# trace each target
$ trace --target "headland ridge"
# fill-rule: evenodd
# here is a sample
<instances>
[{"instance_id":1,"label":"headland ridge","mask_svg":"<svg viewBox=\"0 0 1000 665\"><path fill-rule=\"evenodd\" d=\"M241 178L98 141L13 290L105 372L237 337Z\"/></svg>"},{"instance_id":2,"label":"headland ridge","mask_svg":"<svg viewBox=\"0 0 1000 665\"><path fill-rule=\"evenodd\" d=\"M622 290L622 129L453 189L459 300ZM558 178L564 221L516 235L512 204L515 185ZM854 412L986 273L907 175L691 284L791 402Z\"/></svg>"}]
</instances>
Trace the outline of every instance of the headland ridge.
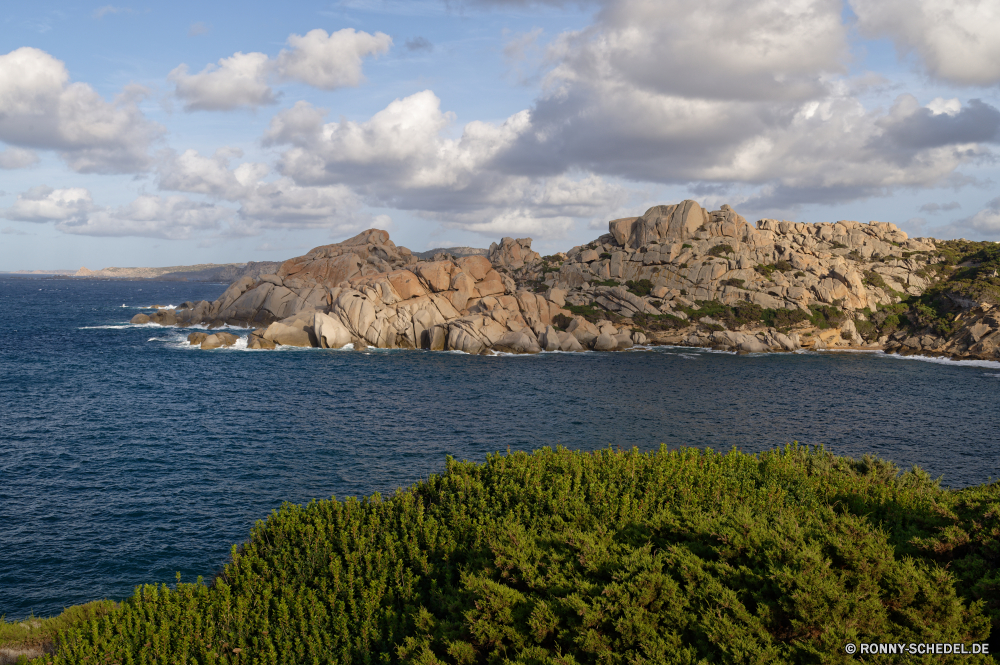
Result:
<instances>
[{"instance_id":1,"label":"headland ridge","mask_svg":"<svg viewBox=\"0 0 1000 665\"><path fill-rule=\"evenodd\" d=\"M440 252L426 260L391 241L386 231L371 228L344 242L321 246L283 263L273 273L240 276L216 301L187 302L175 309L136 315L132 322L217 328L227 325L253 327L248 347L262 350L282 345L339 348L344 346L523 353L546 351L623 350L638 344L706 346L738 352L795 351L801 349L857 349L1000 360L1000 243L911 238L892 223L844 221L815 224L763 219L752 225L728 205L710 212L691 200L652 207L641 216L609 221L609 232L587 244L545 257L531 249L531 238L504 238L484 255ZM233 336L193 332L191 342L208 349L233 343Z\"/></svg>"}]
</instances>

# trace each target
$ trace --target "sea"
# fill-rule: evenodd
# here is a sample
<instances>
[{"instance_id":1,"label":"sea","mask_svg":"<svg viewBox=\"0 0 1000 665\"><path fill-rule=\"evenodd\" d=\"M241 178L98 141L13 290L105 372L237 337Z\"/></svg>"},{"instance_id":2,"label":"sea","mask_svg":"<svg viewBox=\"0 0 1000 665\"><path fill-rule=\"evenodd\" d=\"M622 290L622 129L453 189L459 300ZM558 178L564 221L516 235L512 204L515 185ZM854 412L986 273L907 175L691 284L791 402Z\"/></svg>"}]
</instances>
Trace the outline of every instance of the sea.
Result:
<instances>
[{"instance_id":1,"label":"sea","mask_svg":"<svg viewBox=\"0 0 1000 665\"><path fill-rule=\"evenodd\" d=\"M390 493L443 470L447 456L481 463L491 453L559 446L588 451L604 448L654 450L662 445L759 452L797 441L856 458L868 453L894 461L903 469L918 465L952 489L988 482L1000 476L1000 362L968 362L868 353L808 353L741 355L688 348L641 348L618 353L469 356L462 353L394 350L246 349L247 329L230 330L242 338L235 348L203 351L186 343L187 330L128 323L143 307L217 298L227 285L0 276L0 613L8 620L56 614L67 606L102 598L123 599L140 584L209 579L225 565L232 546L246 540L251 526L285 503Z\"/></svg>"}]
</instances>

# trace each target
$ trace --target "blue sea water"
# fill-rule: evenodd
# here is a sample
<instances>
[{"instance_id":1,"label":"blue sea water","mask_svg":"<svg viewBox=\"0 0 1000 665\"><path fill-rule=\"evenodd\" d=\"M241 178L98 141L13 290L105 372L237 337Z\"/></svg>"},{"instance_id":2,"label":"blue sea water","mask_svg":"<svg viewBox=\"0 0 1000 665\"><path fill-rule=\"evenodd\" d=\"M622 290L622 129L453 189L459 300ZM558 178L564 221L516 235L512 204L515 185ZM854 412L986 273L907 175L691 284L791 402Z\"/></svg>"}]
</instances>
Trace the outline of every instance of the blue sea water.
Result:
<instances>
[{"instance_id":1,"label":"blue sea water","mask_svg":"<svg viewBox=\"0 0 1000 665\"><path fill-rule=\"evenodd\" d=\"M904 467L917 464L957 488L1000 476L1000 363L931 362L876 354L781 354L744 356L678 348L626 352L483 357L441 352L312 350L252 351L228 348L204 353L185 344L186 330L127 324L140 306L216 298L226 285L0 277L0 613L9 619L58 613L65 606L99 598L124 598L139 584L211 576L225 564L231 545L243 541L253 523L288 501L387 493L442 470L446 455L482 462L490 452L562 445L574 448L690 446L761 451L793 441L822 445L841 455L877 454Z\"/></svg>"}]
</instances>

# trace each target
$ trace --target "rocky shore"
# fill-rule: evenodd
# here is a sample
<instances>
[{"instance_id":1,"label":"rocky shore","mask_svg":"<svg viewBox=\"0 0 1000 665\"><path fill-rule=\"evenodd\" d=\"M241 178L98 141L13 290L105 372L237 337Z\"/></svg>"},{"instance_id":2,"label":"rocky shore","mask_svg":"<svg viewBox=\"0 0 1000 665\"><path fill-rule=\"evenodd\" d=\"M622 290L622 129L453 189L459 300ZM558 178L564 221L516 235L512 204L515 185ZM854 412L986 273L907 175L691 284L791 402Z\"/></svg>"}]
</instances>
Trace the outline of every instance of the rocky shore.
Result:
<instances>
[{"instance_id":1,"label":"rocky shore","mask_svg":"<svg viewBox=\"0 0 1000 665\"><path fill-rule=\"evenodd\" d=\"M207 349L234 344L235 336L210 332L225 325L251 327L248 347L263 350L283 345L338 348L342 346L523 353L546 351L623 350L638 344L680 344L743 352L794 351L800 349L861 349L1000 360L1000 281L994 264L1000 264L1000 244L910 238L891 223L845 221L812 224L763 219L752 225L727 205L711 213L691 200L679 204L654 206L640 217L611 220L608 233L588 244L545 258L531 249L531 239L504 238L484 255L455 256L439 253L428 261L393 243L385 231L371 229L341 243L322 246L283 263L274 273L240 277L216 301L187 302L175 309L137 315L132 322L179 326L203 325L211 330L191 334L191 342Z\"/></svg>"}]
</instances>

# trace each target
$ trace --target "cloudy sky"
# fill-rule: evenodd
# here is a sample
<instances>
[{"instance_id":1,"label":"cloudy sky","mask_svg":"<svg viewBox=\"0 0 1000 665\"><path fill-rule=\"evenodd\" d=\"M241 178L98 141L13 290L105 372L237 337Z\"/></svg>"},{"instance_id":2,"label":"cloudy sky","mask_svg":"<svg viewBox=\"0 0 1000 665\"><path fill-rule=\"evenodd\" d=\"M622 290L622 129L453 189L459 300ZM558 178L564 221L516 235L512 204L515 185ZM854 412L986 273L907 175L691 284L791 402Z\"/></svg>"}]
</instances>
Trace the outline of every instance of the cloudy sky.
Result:
<instances>
[{"instance_id":1,"label":"cloudy sky","mask_svg":"<svg viewBox=\"0 0 1000 665\"><path fill-rule=\"evenodd\" d=\"M321 3L164 3L95 5L44 1L6 4L0 18L0 270L182 264L282 260L373 226L388 229L395 241L416 250L453 245L485 246L502 236L531 237L542 252L566 249L600 235L611 218L641 214L650 205L692 198L711 208L728 202L752 221L764 217L814 222L844 219L891 221L914 235L1000 240L1000 5L993 0L355 0Z\"/></svg>"}]
</instances>

